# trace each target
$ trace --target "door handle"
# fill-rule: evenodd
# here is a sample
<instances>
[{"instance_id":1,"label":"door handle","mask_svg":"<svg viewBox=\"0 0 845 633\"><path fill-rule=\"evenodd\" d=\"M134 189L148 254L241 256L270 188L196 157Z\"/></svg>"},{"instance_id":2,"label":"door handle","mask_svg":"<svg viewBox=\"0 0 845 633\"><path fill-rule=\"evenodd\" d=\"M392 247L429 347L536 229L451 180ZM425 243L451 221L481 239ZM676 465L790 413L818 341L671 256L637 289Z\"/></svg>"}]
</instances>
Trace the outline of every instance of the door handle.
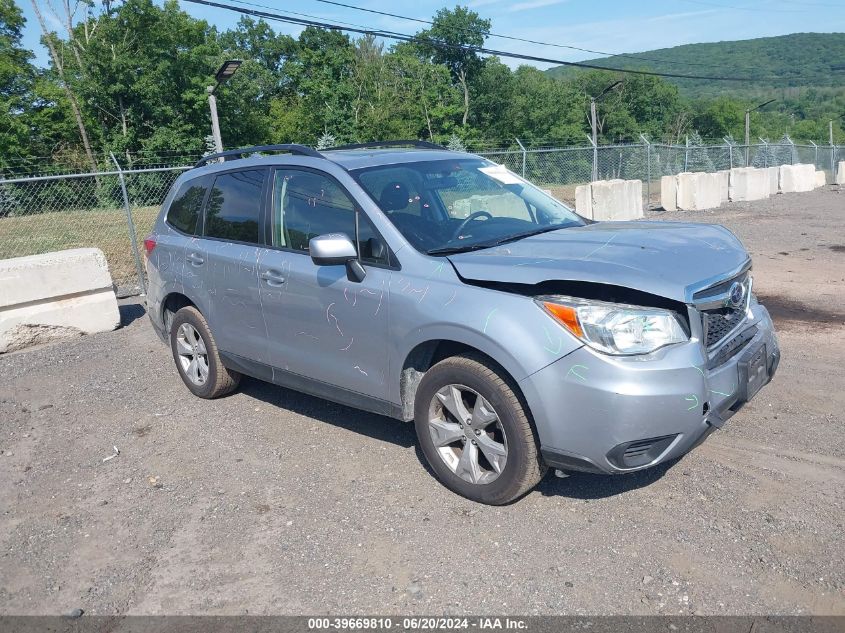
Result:
<instances>
[{"instance_id":1,"label":"door handle","mask_svg":"<svg viewBox=\"0 0 845 633\"><path fill-rule=\"evenodd\" d=\"M204 264L204 258L198 254L191 252L186 258L193 264L197 266Z\"/></svg>"},{"instance_id":2,"label":"door handle","mask_svg":"<svg viewBox=\"0 0 845 633\"><path fill-rule=\"evenodd\" d=\"M268 270L263 272L259 275L261 279L265 280L269 286L279 286L285 283L285 278L279 271L273 270Z\"/></svg>"}]
</instances>

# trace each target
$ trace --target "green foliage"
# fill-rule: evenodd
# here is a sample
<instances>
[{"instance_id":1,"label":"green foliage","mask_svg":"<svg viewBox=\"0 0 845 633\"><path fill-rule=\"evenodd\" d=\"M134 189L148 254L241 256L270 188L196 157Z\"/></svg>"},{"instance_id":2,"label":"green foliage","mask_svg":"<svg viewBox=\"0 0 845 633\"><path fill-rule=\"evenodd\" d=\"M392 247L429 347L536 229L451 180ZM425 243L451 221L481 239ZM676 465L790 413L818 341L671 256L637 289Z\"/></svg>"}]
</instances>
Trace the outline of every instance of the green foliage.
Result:
<instances>
[{"instance_id":1,"label":"green foliage","mask_svg":"<svg viewBox=\"0 0 845 633\"><path fill-rule=\"evenodd\" d=\"M21 46L22 31L25 21L21 11L12 0L0 0L0 111L8 113L6 122L0 126L0 157L20 157L29 155L30 127L31 122L27 114L27 107L32 98L36 73L30 62L32 54Z\"/></svg>"},{"instance_id":2,"label":"green foliage","mask_svg":"<svg viewBox=\"0 0 845 633\"><path fill-rule=\"evenodd\" d=\"M671 82L654 77L605 72L540 71L527 65L513 70L496 58L455 47L484 45L491 23L465 6L437 11L430 28L419 32L416 40L388 46L369 35L353 39L339 32L307 27L295 38L275 32L266 22L246 17L225 33L181 10L175 0L124 0L120 3L86 3L85 19L73 25L72 34L48 34L64 63L64 77L76 98L98 162L108 167L110 151L134 165L147 153L209 152L210 120L207 87L214 85L214 73L225 59L244 60L236 75L215 90L224 144L228 147L287 142L325 145L396 138L429 139L457 147L480 139L515 148L517 139L528 145L584 144L590 131L590 99L621 78L623 83L597 100L599 144L638 141L641 133L658 142L683 143L687 134L694 140L691 153L646 152L628 168L645 176L649 162L655 175L685 159L705 165L709 158L697 139L744 138L744 111L759 104L757 90L770 95L774 86L735 85L718 84L718 93L709 83ZM786 131L792 138L827 142L827 120L836 119L835 136L842 143L845 88L828 78L836 76L829 65L845 57L842 35L800 35L743 42L679 47L646 56L727 65L726 73L744 64L768 65L772 75L793 67L806 68L816 84L776 90L779 102L751 115L752 137L779 137ZM12 0L0 0L0 105L9 115L0 127L0 170L9 175L18 157L55 156L68 168L88 170L76 122L56 68L37 69L31 64L32 54L21 46L22 13ZM592 151L570 155L570 171L590 171ZM617 173L618 161L607 160L607 173ZM611 58L608 63L632 63L624 58ZM548 178L577 177L561 173Z\"/></svg>"}]
</instances>

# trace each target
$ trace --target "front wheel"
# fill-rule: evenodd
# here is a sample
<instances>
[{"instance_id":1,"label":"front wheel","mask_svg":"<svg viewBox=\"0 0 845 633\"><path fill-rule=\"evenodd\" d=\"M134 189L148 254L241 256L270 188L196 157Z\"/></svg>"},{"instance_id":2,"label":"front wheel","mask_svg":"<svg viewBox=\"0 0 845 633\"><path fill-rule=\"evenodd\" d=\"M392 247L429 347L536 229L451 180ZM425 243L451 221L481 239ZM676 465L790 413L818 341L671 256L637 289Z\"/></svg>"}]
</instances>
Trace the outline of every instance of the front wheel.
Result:
<instances>
[{"instance_id":1,"label":"front wheel","mask_svg":"<svg viewBox=\"0 0 845 633\"><path fill-rule=\"evenodd\" d=\"M438 363L426 372L417 390L415 404L415 427L422 451L439 480L452 491L477 502L494 505L501 505L517 499L536 485L544 474L545 468L540 458L537 440L524 405L510 379L483 357L472 355L449 357Z\"/></svg>"}]
</instances>

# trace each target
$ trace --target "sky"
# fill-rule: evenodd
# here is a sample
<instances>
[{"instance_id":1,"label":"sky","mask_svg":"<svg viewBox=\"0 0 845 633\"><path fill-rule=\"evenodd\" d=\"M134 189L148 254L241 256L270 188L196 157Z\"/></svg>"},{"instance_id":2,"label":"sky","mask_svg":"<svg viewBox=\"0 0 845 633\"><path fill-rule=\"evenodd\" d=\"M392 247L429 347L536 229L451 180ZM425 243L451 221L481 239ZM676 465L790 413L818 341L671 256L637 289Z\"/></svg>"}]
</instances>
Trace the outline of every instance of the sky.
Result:
<instances>
[{"instance_id":1,"label":"sky","mask_svg":"<svg viewBox=\"0 0 845 633\"><path fill-rule=\"evenodd\" d=\"M683 44L745 39L801 32L845 32L845 0L479 0L461 0L460 4L467 5L492 22L491 32L550 43L557 46L542 46L490 37L487 47L567 61L580 61L601 56L596 54L560 47L571 46L610 54L639 52ZM272 11L305 13L326 21L343 22L411 34L423 28L422 24L321 3L317 0L247 0L254 6L259 4ZM337 0L343 3L428 20L443 6L453 7L456 0ZM229 11L180 1L183 10L216 26L222 31L235 26L240 15ZM35 52L37 65L47 65L47 52L41 44L39 27L29 0L17 0L27 18L24 45ZM296 35L301 28L276 22L271 24L276 31ZM60 26L45 8L47 0L37 0L52 27L62 32ZM502 59L513 67L526 62ZM554 64L532 64L544 69Z\"/></svg>"}]
</instances>

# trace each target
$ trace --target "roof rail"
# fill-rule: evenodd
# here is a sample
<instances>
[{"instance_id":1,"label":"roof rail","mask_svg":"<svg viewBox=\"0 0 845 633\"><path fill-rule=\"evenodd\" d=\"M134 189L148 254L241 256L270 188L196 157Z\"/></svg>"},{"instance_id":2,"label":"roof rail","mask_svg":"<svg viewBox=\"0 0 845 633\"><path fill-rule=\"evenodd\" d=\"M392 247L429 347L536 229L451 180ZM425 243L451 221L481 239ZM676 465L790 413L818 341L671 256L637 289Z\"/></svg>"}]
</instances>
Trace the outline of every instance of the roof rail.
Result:
<instances>
[{"instance_id":1,"label":"roof rail","mask_svg":"<svg viewBox=\"0 0 845 633\"><path fill-rule=\"evenodd\" d=\"M270 145L254 146L211 154L203 157L196 163L194 167L199 167L215 159L221 158L225 161L240 158L246 155L264 152L288 152L292 154L314 157L315 158L324 158L321 154L312 148L298 144L281 144L277 145Z\"/></svg>"},{"instance_id":2,"label":"roof rail","mask_svg":"<svg viewBox=\"0 0 845 633\"><path fill-rule=\"evenodd\" d=\"M402 147L409 146L417 148L445 150L448 148L431 142L420 140L393 140L389 141L379 141L363 143L349 144L329 148L325 151L338 150L344 150L387 147Z\"/></svg>"}]
</instances>

